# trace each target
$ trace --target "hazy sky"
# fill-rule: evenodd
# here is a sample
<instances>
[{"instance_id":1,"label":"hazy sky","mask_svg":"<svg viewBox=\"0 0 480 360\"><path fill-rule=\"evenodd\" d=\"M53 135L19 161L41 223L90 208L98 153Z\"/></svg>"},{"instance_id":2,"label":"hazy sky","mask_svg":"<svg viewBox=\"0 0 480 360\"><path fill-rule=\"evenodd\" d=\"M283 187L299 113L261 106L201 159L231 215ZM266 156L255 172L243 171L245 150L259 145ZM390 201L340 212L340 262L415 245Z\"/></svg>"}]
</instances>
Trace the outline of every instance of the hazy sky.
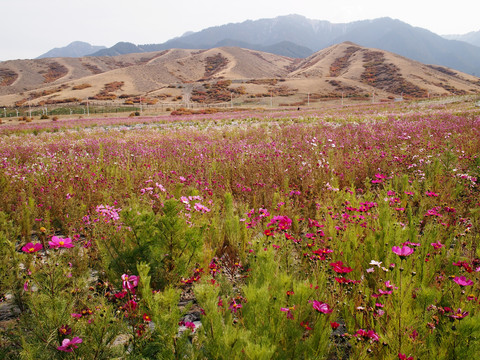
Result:
<instances>
[{"instance_id":1,"label":"hazy sky","mask_svg":"<svg viewBox=\"0 0 480 360\"><path fill-rule=\"evenodd\" d=\"M126 41L138 44L161 43L189 31L197 31L212 26L291 14L300 14L312 19L341 23L387 16L403 21L411 25L425 28L438 34L461 34L480 30L480 2L476 0L457 0L453 1L431 0L328 0L263 0L186 0L0 0L0 60L24 58L34 58L53 48L66 46L73 41L84 41L94 45L103 45L109 47L120 41Z\"/></svg>"}]
</instances>

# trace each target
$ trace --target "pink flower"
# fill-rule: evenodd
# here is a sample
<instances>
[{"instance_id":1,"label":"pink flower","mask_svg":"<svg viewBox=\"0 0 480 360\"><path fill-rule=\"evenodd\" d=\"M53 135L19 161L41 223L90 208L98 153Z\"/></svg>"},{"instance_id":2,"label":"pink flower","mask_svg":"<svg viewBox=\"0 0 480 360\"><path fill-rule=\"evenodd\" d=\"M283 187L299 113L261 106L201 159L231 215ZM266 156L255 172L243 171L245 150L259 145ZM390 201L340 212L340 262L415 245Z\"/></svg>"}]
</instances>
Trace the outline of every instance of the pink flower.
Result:
<instances>
[{"instance_id":1,"label":"pink flower","mask_svg":"<svg viewBox=\"0 0 480 360\"><path fill-rule=\"evenodd\" d=\"M328 304L324 303L314 300L312 305L314 309L320 312L325 314L332 313L333 311Z\"/></svg>"},{"instance_id":2,"label":"pink flower","mask_svg":"<svg viewBox=\"0 0 480 360\"><path fill-rule=\"evenodd\" d=\"M469 315L469 312L467 311L461 312L463 311L459 308L454 314L448 316L451 317L449 318L460 320L464 318Z\"/></svg>"},{"instance_id":3,"label":"pink flower","mask_svg":"<svg viewBox=\"0 0 480 360\"><path fill-rule=\"evenodd\" d=\"M459 285L463 287L468 286L470 286L474 284L474 282L472 280L468 279L467 280L465 276L460 276L462 277L455 277L453 281L455 282Z\"/></svg>"},{"instance_id":4,"label":"pink flower","mask_svg":"<svg viewBox=\"0 0 480 360\"><path fill-rule=\"evenodd\" d=\"M241 303L237 303L234 299L230 304L229 308L231 311L231 312L235 313L239 310L238 309L242 308L242 304Z\"/></svg>"},{"instance_id":5,"label":"pink flower","mask_svg":"<svg viewBox=\"0 0 480 360\"><path fill-rule=\"evenodd\" d=\"M43 247L41 243L38 243L34 244L30 242L31 243L28 243L24 246L22 247L22 251L28 253L33 253L38 251L42 249Z\"/></svg>"},{"instance_id":6,"label":"pink flower","mask_svg":"<svg viewBox=\"0 0 480 360\"><path fill-rule=\"evenodd\" d=\"M194 332L196 326L195 325L193 322L189 322L181 321L179 323L180 326L184 326L189 329L193 332Z\"/></svg>"},{"instance_id":7,"label":"pink flower","mask_svg":"<svg viewBox=\"0 0 480 360\"><path fill-rule=\"evenodd\" d=\"M366 339L370 339L374 341L379 341L379 337L378 334L374 333L376 332L372 330L365 331L364 329L360 329L356 332L355 337L360 338Z\"/></svg>"},{"instance_id":8,"label":"pink flower","mask_svg":"<svg viewBox=\"0 0 480 360\"><path fill-rule=\"evenodd\" d=\"M280 310L287 313L287 318L289 319L293 319L294 317L292 313L292 310L296 309L295 308L295 306L294 306L290 308L280 308Z\"/></svg>"},{"instance_id":9,"label":"pink flower","mask_svg":"<svg viewBox=\"0 0 480 360\"><path fill-rule=\"evenodd\" d=\"M52 241L49 241L50 248L54 249L59 248L70 248L74 247L74 246L71 239L69 238L63 238L55 236L53 236L51 240Z\"/></svg>"},{"instance_id":10,"label":"pink flower","mask_svg":"<svg viewBox=\"0 0 480 360\"><path fill-rule=\"evenodd\" d=\"M439 240L437 242L433 243L431 243L431 246L433 246L435 250L439 249L445 246L444 244L441 244Z\"/></svg>"},{"instance_id":11,"label":"pink flower","mask_svg":"<svg viewBox=\"0 0 480 360\"><path fill-rule=\"evenodd\" d=\"M194 207L196 211L204 213L210 212L211 210L203 205L199 203L195 203Z\"/></svg>"},{"instance_id":12,"label":"pink flower","mask_svg":"<svg viewBox=\"0 0 480 360\"><path fill-rule=\"evenodd\" d=\"M400 248L399 246L394 246L392 247L392 251L399 256L400 256L401 259L405 259L407 256L411 255L414 251L414 249L405 245Z\"/></svg>"},{"instance_id":13,"label":"pink flower","mask_svg":"<svg viewBox=\"0 0 480 360\"><path fill-rule=\"evenodd\" d=\"M67 338L62 341L62 345L57 347L57 350L67 352L73 352L73 349L79 348L78 347L76 344L82 343L83 340L82 339L78 337L75 337L71 340Z\"/></svg>"},{"instance_id":14,"label":"pink flower","mask_svg":"<svg viewBox=\"0 0 480 360\"><path fill-rule=\"evenodd\" d=\"M412 356L408 357L404 354L400 353L399 352L398 357L401 360L414 360L414 358Z\"/></svg>"},{"instance_id":15,"label":"pink flower","mask_svg":"<svg viewBox=\"0 0 480 360\"><path fill-rule=\"evenodd\" d=\"M130 290L134 288L138 285L138 276L132 275L123 274L121 277L123 281L122 284L123 289L126 290Z\"/></svg>"},{"instance_id":16,"label":"pink flower","mask_svg":"<svg viewBox=\"0 0 480 360\"><path fill-rule=\"evenodd\" d=\"M274 216L271 220L267 226L268 227L272 226L277 224L279 230L289 230L292 225L292 220L286 216Z\"/></svg>"}]
</instances>

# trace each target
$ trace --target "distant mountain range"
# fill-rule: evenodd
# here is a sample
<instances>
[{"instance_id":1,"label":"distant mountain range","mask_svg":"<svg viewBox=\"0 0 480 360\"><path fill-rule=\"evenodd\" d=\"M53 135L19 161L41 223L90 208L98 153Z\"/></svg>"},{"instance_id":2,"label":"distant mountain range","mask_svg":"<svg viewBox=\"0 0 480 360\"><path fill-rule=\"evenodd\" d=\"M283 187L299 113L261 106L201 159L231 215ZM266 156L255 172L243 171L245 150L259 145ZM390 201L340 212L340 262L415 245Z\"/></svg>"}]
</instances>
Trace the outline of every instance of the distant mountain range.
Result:
<instances>
[{"instance_id":1,"label":"distant mountain range","mask_svg":"<svg viewBox=\"0 0 480 360\"><path fill-rule=\"evenodd\" d=\"M79 41L75 41L64 47L59 48L55 48L37 57L37 59L45 58L60 57L81 57L90 55L107 47L103 46L94 46L88 43Z\"/></svg>"},{"instance_id":2,"label":"distant mountain range","mask_svg":"<svg viewBox=\"0 0 480 360\"><path fill-rule=\"evenodd\" d=\"M480 47L480 31L475 31L477 32L470 32L466 34L462 35L444 35L443 37L450 40L454 40L463 41L471 44Z\"/></svg>"},{"instance_id":3,"label":"distant mountain range","mask_svg":"<svg viewBox=\"0 0 480 360\"><path fill-rule=\"evenodd\" d=\"M159 51L176 48L183 49L208 49L225 46L234 46L296 58L305 58L316 52L329 46L351 40L358 45L385 50L425 63L444 66L474 75L480 73L480 31L462 35L449 35L443 37L425 29L412 26L399 20L388 18L382 18L337 24L326 21L309 19L300 15L288 15L269 19L251 20L207 28L198 32L190 32L161 44L151 44L137 45L127 42L120 42L109 48L104 48L89 52L95 48L88 44L75 42L65 48L55 49L40 57L91 56L112 56ZM82 55L74 55L73 49Z\"/></svg>"}]
</instances>

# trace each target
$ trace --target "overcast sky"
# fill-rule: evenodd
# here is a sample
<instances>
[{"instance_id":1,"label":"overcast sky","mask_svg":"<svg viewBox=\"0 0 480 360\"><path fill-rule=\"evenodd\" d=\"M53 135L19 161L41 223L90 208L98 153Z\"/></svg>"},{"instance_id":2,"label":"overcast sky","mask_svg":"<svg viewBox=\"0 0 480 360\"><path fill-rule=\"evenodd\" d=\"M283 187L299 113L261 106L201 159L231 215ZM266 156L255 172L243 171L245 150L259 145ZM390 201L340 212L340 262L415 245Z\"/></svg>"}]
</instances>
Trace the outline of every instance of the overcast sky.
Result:
<instances>
[{"instance_id":1,"label":"overcast sky","mask_svg":"<svg viewBox=\"0 0 480 360\"><path fill-rule=\"evenodd\" d=\"M56 47L63 47L74 41L84 41L94 45L101 45L109 47L120 41L125 41L140 44L162 43L188 31L198 31L208 27L263 18L272 18L280 15L299 14L311 19L342 23L388 16L405 22L411 25L425 28L438 34L462 34L480 30L480 1L476 0L435 1L431 0L340 0L336 1L312 0L188 0L184 1L178 0L0 0L0 60L34 58Z\"/></svg>"}]
</instances>

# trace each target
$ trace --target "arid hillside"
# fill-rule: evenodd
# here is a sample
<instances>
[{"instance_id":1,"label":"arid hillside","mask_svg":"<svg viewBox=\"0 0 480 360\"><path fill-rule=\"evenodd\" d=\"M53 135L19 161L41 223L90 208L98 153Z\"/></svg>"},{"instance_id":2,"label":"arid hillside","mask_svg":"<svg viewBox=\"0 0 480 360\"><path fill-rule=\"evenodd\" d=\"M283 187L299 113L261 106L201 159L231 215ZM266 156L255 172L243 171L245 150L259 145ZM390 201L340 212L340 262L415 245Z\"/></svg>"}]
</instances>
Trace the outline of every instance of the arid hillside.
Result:
<instances>
[{"instance_id":1,"label":"arid hillside","mask_svg":"<svg viewBox=\"0 0 480 360\"><path fill-rule=\"evenodd\" d=\"M390 100L402 96L406 98L418 98L443 95L476 93L480 92L480 79L476 77L438 66L423 64L385 51L362 47L349 42L345 42L322 50L305 59L295 59L268 53L233 47L224 47L205 50L192 50L174 49L158 52L124 55L112 57L52 58L33 60L20 60L0 62L0 106L14 106L81 102L89 99L93 101L113 101L128 104L143 99L148 103L165 102L176 100L210 103L228 101L231 97L248 99L266 97L285 97L285 103L294 104L308 96L312 100L333 98L342 96L364 98L374 95Z\"/></svg>"}]
</instances>

